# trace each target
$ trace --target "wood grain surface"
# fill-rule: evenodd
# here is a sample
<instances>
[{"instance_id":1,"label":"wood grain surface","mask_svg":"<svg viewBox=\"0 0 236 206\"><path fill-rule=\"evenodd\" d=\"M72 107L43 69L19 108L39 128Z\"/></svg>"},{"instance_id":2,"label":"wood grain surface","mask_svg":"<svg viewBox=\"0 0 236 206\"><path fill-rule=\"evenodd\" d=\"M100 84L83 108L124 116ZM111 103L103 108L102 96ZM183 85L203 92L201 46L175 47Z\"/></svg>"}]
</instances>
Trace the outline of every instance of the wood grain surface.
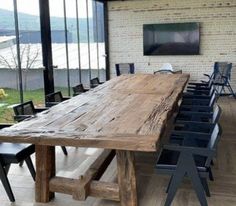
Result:
<instances>
[{"instance_id":1,"label":"wood grain surface","mask_svg":"<svg viewBox=\"0 0 236 206\"><path fill-rule=\"evenodd\" d=\"M156 75L146 74L138 74L134 75L123 75L109 81L90 91L72 98L53 107L48 110L38 114L32 118L0 131L0 141L32 143L42 145L58 145L88 147L138 151L155 151L157 143L166 125L167 120L172 114L176 108L176 104L179 100L186 84L189 78L189 74L177 74L173 75L161 74Z\"/></svg>"}]
</instances>

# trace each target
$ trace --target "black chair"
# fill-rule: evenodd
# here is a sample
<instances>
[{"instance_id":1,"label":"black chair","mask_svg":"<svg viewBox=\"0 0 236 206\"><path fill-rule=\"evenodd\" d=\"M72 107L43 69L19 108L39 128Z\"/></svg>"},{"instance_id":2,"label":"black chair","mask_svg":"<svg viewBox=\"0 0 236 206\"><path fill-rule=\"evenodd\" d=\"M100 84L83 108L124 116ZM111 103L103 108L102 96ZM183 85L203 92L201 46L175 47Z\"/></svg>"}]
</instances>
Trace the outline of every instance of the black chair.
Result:
<instances>
[{"instance_id":1,"label":"black chair","mask_svg":"<svg viewBox=\"0 0 236 206\"><path fill-rule=\"evenodd\" d=\"M15 200L7 175L11 164L17 164L22 162L25 161L27 165L33 179L34 181L36 176L34 167L32 161L30 157L35 151L35 146L31 144L26 144L0 143L0 175L1 181L8 196L11 202L15 202ZM4 125L5 124L0 124L0 129L11 126L11 125L8 124Z\"/></svg>"},{"instance_id":2,"label":"black chair","mask_svg":"<svg viewBox=\"0 0 236 206\"><path fill-rule=\"evenodd\" d=\"M161 69L152 73L155 74L182 74L182 70L173 71L171 70L165 69Z\"/></svg>"},{"instance_id":3,"label":"black chair","mask_svg":"<svg viewBox=\"0 0 236 206\"><path fill-rule=\"evenodd\" d=\"M58 104L59 103L64 101L70 99L69 97L63 97L61 91L56 91L58 92L51 93L47 95L46 96L46 107L50 107Z\"/></svg>"},{"instance_id":4,"label":"black chair","mask_svg":"<svg viewBox=\"0 0 236 206\"><path fill-rule=\"evenodd\" d=\"M98 77L91 79L90 82L90 87L93 88L94 88L100 85L101 84L103 84L103 82L100 82Z\"/></svg>"},{"instance_id":5,"label":"black chair","mask_svg":"<svg viewBox=\"0 0 236 206\"><path fill-rule=\"evenodd\" d=\"M180 121L195 122L202 122L213 123L217 123L219 120L221 114L221 110L220 106L216 105L215 104L213 111L214 112L201 112L183 111L178 113L175 119L176 123Z\"/></svg>"},{"instance_id":6,"label":"black chair","mask_svg":"<svg viewBox=\"0 0 236 206\"><path fill-rule=\"evenodd\" d=\"M212 93L216 92L214 87L213 85L208 89L210 90L194 89L188 89L186 90L188 91L183 93L183 98L196 98L194 99L199 98L197 99L201 98L200 99L209 98L214 94Z\"/></svg>"},{"instance_id":7,"label":"black chair","mask_svg":"<svg viewBox=\"0 0 236 206\"><path fill-rule=\"evenodd\" d=\"M158 73L163 74L174 74L174 71L169 70L165 70L163 69L164 70L159 70L154 72L153 74L160 74Z\"/></svg>"},{"instance_id":8,"label":"black chair","mask_svg":"<svg viewBox=\"0 0 236 206\"><path fill-rule=\"evenodd\" d=\"M35 108L33 102L31 101L27 101L27 102L20 104L17 105L13 107L14 115L15 113L14 120L19 122L22 121L27 118L32 117L32 115L34 115L40 112L47 110L47 108Z\"/></svg>"},{"instance_id":9,"label":"black chair","mask_svg":"<svg viewBox=\"0 0 236 206\"><path fill-rule=\"evenodd\" d=\"M213 84L213 75L210 76L206 74L203 74L209 78L209 80L207 81L203 81L203 80L200 82L189 82L187 88L187 89L198 90L210 90L212 88Z\"/></svg>"},{"instance_id":10,"label":"black chair","mask_svg":"<svg viewBox=\"0 0 236 206\"><path fill-rule=\"evenodd\" d=\"M191 98L183 98L181 104L181 106L188 106L186 105L193 106L209 106L214 105L214 104L216 101L217 100L216 96L216 92L214 89L214 92L210 95L206 96L208 97L203 97L203 94L200 98L200 95L197 95Z\"/></svg>"},{"instance_id":11,"label":"black chair","mask_svg":"<svg viewBox=\"0 0 236 206\"><path fill-rule=\"evenodd\" d=\"M83 85L84 84L79 84L77 85L73 87L72 87L74 94L73 92L73 96L75 96L85 92L89 91L89 89L85 89Z\"/></svg>"},{"instance_id":12,"label":"black chair","mask_svg":"<svg viewBox=\"0 0 236 206\"><path fill-rule=\"evenodd\" d=\"M163 146L159 155L155 169L157 173L164 174L172 176L167 189L168 194L166 199L165 206L170 206L179 187L184 177L188 177L191 181L194 189L196 193L201 205L204 206L208 205L205 194L210 197L210 192L208 186L207 179L209 176L209 169L211 166L211 162L214 157L216 153L216 149L219 139L221 135L221 131L220 126L216 124L211 135L199 133L186 132L182 134L186 139L198 139L207 141L206 147L193 146L187 142L182 143L182 145L171 144Z\"/></svg>"},{"instance_id":13,"label":"black chair","mask_svg":"<svg viewBox=\"0 0 236 206\"><path fill-rule=\"evenodd\" d=\"M18 122L20 122L24 120L32 117L38 113L44 111L48 109L46 108L35 108L33 102L31 101L26 102L21 104L19 104L13 107L14 114L14 120ZM68 153L65 146L61 146L62 149L64 154L67 155Z\"/></svg>"},{"instance_id":14,"label":"black chair","mask_svg":"<svg viewBox=\"0 0 236 206\"><path fill-rule=\"evenodd\" d=\"M217 91L217 95L220 96L225 89L225 87L229 90L230 94L234 96L235 99L236 97L236 96L230 84L231 74L232 67L232 63L222 62L215 62L214 64L214 68L212 74L204 74L208 79L207 81L203 81L203 79L201 83L196 83L190 82L188 88L194 89L198 89L207 90L212 86L213 84Z\"/></svg>"},{"instance_id":15,"label":"black chair","mask_svg":"<svg viewBox=\"0 0 236 206\"><path fill-rule=\"evenodd\" d=\"M220 96L224 90L225 93L225 87L229 90L230 94L234 96L235 99L236 97L236 96L230 84L231 75L232 63L220 62L216 62L215 64L213 76L213 83L214 85L217 89L217 94Z\"/></svg>"},{"instance_id":16,"label":"black chair","mask_svg":"<svg viewBox=\"0 0 236 206\"><path fill-rule=\"evenodd\" d=\"M199 98L201 99L197 99L195 95L191 98L191 97L184 98L181 105L180 105L179 109L180 113L182 111L201 112L213 112L214 107L216 100L216 95L214 92L211 96L211 99L208 98L210 94L208 91L207 93L203 93L205 94ZM200 94L199 92L198 95ZM205 96L207 97L204 97Z\"/></svg>"},{"instance_id":17,"label":"black chair","mask_svg":"<svg viewBox=\"0 0 236 206\"><path fill-rule=\"evenodd\" d=\"M115 64L116 72L117 76L119 76L123 74L134 74L135 72L135 70L134 63L118 63L120 64Z\"/></svg>"},{"instance_id":18,"label":"black chair","mask_svg":"<svg viewBox=\"0 0 236 206\"><path fill-rule=\"evenodd\" d=\"M197 122L189 121L191 122L185 121L180 121L175 124L174 123L174 128L173 130L174 134L175 135L170 137L176 138L176 134L178 137L178 132L180 131L193 132L206 133L208 134L212 132L214 127L215 123L201 122Z\"/></svg>"}]
</instances>

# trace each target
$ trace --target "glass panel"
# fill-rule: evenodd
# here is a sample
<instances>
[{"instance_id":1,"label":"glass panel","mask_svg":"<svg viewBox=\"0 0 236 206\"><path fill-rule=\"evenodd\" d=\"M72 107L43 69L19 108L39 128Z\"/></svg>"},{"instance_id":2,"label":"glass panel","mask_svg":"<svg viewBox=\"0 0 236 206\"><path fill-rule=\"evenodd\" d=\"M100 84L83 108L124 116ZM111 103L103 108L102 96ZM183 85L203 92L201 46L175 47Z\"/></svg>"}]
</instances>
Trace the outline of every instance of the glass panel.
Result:
<instances>
[{"instance_id":1,"label":"glass panel","mask_svg":"<svg viewBox=\"0 0 236 206\"><path fill-rule=\"evenodd\" d=\"M77 42L78 42L77 30L77 26L76 9L76 1L74 0L67 1L66 2L67 27L68 41L68 51L69 63L70 83L71 87L78 85L80 82L79 62L78 49L79 49L78 46ZM73 94L72 90L71 93L72 94Z\"/></svg>"},{"instance_id":2,"label":"glass panel","mask_svg":"<svg viewBox=\"0 0 236 206\"><path fill-rule=\"evenodd\" d=\"M89 27L89 38L90 54L90 58L91 74L91 78L99 77L98 76L98 57L97 59L98 51L98 46L95 40L97 28L96 16L96 12L94 12L96 7L96 5L95 1L89 0L88 1L88 9Z\"/></svg>"},{"instance_id":3,"label":"glass panel","mask_svg":"<svg viewBox=\"0 0 236 206\"><path fill-rule=\"evenodd\" d=\"M30 0L32 1L24 0L18 0L18 16L20 39L20 50L21 60L22 74L24 97L24 101L32 100L35 106L44 106L44 92L43 69L42 61L41 38L40 26L39 9L39 4L38 0Z\"/></svg>"},{"instance_id":4,"label":"glass panel","mask_svg":"<svg viewBox=\"0 0 236 206\"><path fill-rule=\"evenodd\" d=\"M94 18L96 21L96 28L94 37L97 45L97 56L98 60L97 62L98 74L99 78L103 83L106 79L106 74L105 72L106 68L105 57L106 59L105 51L105 47L104 26L104 4L100 2L96 2L95 5L93 12L95 17Z\"/></svg>"},{"instance_id":5,"label":"glass panel","mask_svg":"<svg viewBox=\"0 0 236 206\"><path fill-rule=\"evenodd\" d=\"M81 53L80 53L82 76L82 83L86 86L84 87L88 87L90 86L89 67L89 52L88 35L88 31L87 26L88 28L87 13L87 0L79 0L79 9L78 7L79 13L79 21L80 43L80 47Z\"/></svg>"},{"instance_id":6,"label":"glass panel","mask_svg":"<svg viewBox=\"0 0 236 206\"><path fill-rule=\"evenodd\" d=\"M64 14L64 9L63 0L49 0L50 12L51 33L52 45L52 51L54 70L54 79L55 91L62 91L63 95L68 95L67 76L66 52L65 41L65 35ZM70 33L69 36L69 41L70 39Z\"/></svg>"},{"instance_id":7,"label":"glass panel","mask_svg":"<svg viewBox=\"0 0 236 206\"><path fill-rule=\"evenodd\" d=\"M0 74L1 72L0 79L0 122L2 123L9 122L13 122L13 114L12 105L20 102L19 82L18 79L17 59L16 54L15 27L14 14L13 1L0 0Z\"/></svg>"}]
</instances>

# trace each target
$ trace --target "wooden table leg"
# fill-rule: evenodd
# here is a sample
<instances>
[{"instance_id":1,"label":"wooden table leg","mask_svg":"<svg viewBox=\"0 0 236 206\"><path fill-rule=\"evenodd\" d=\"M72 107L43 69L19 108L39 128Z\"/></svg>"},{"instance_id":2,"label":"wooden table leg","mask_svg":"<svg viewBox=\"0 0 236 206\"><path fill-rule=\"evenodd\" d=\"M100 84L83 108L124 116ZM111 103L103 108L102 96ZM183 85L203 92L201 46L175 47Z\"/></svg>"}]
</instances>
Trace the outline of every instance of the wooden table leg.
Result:
<instances>
[{"instance_id":1,"label":"wooden table leg","mask_svg":"<svg viewBox=\"0 0 236 206\"><path fill-rule=\"evenodd\" d=\"M36 202L40 202L44 203L48 202L54 197L54 193L49 191L49 182L50 178L55 176L55 147L53 146L48 146L36 145L36 183L35 196Z\"/></svg>"},{"instance_id":2,"label":"wooden table leg","mask_svg":"<svg viewBox=\"0 0 236 206\"><path fill-rule=\"evenodd\" d=\"M120 195L120 200L121 206L138 206L137 195L136 181L135 164L134 152L126 151L117 151L117 162L118 176L118 180Z\"/></svg>"}]
</instances>

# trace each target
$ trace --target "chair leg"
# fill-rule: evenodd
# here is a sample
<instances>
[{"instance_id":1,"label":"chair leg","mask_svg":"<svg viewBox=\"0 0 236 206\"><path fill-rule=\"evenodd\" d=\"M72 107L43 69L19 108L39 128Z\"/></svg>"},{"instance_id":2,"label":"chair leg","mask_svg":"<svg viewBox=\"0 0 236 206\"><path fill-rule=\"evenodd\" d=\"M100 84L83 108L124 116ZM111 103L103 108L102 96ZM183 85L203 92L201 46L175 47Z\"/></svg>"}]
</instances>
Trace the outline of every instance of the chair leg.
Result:
<instances>
[{"instance_id":1,"label":"chair leg","mask_svg":"<svg viewBox=\"0 0 236 206\"><path fill-rule=\"evenodd\" d=\"M211 165L214 166L214 162L215 161L211 160Z\"/></svg>"},{"instance_id":2,"label":"chair leg","mask_svg":"<svg viewBox=\"0 0 236 206\"><path fill-rule=\"evenodd\" d=\"M21 168L23 165L24 161L21 161L19 165Z\"/></svg>"},{"instance_id":3,"label":"chair leg","mask_svg":"<svg viewBox=\"0 0 236 206\"><path fill-rule=\"evenodd\" d=\"M179 186L180 185L185 174L186 173L180 172L176 172L172 177L172 179L170 183L170 185L168 189L168 193L167 198L165 204L165 206L170 206L173 200Z\"/></svg>"},{"instance_id":4,"label":"chair leg","mask_svg":"<svg viewBox=\"0 0 236 206\"><path fill-rule=\"evenodd\" d=\"M26 158L25 161L27 165L33 179L35 182L36 174L31 158L30 157L30 156Z\"/></svg>"},{"instance_id":5,"label":"chair leg","mask_svg":"<svg viewBox=\"0 0 236 206\"><path fill-rule=\"evenodd\" d=\"M6 172L4 168L0 162L0 178L6 192L11 202L15 202L15 200L10 184L8 179L7 176Z\"/></svg>"},{"instance_id":6,"label":"chair leg","mask_svg":"<svg viewBox=\"0 0 236 206\"><path fill-rule=\"evenodd\" d=\"M195 190L198 198L201 205L202 206L206 206L208 205L205 194L203 186L201 182L201 180L197 172L193 168L192 171L189 172L189 176L191 179L193 187Z\"/></svg>"},{"instance_id":7,"label":"chair leg","mask_svg":"<svg viewBox=\"0 0 236 206\"><path fill-rule=\"evenodd\" d=\"M63 150L64 155L68 155L68 154L67 150L65 146L61 146L62 152Z\"/></svg>"},{"instance_id":8,"label":"chair leg","mask_svg":"<svg viewBox=\"0 0 236 206\"><path fill-rule=\"evenodd\" d=\"M9 164L4 167L6 174L7 176L10 168L10 164Z\"/></svg>"},{"instance_id":9,"label":"chair leg","mask_svg":"<svg viewBox=\"0 0 236 206\"><path fill-rule=\"evenodd\" d=\"M209 178L211 181L215 181L214 180L213 174L211 168L209 168Z\"/></svg>"},{"instance_id":10,"label":"chair leg","mask_svg":"<svg viewBox=\"0 0 236 206\"><path fill-rule=\"evenodd\" d=\"M210 193L208 185L206 178L201 178L201 181L205 191L207 197L210 197L211 196Z\"/></svg>"},{"instance_id":11,"label":"chair leg","mask_svg":"<svg viewBox=\"0 0 236 206\"><path fill-rule=\"evenodd\" d=\"M228 86L227 86L229 90L233 96L235 99L236 97L236 95L233 90L230 84L228 82Z\"/></svg>"},{"instance_id":12,"label":"chair leg","mask_svg":"<svg viewBox=\"0 0 236 206\"><path fill-rule=\"evenodd\" d=\"M224 91L224 86L222 86L219 92L219 98L221 96L223 89Z\"/></svg>"},{"instance_id":13,"label":"chair leg","mask_svg":"<svg viewBox=\"0 0 236 206\"><path fill-rule=\"evenodd\" d=\"M168 184L166 191L167 194L169 190L169 189L173 176L171 176L171 177Z\"/></svg>"}]
</instances>

